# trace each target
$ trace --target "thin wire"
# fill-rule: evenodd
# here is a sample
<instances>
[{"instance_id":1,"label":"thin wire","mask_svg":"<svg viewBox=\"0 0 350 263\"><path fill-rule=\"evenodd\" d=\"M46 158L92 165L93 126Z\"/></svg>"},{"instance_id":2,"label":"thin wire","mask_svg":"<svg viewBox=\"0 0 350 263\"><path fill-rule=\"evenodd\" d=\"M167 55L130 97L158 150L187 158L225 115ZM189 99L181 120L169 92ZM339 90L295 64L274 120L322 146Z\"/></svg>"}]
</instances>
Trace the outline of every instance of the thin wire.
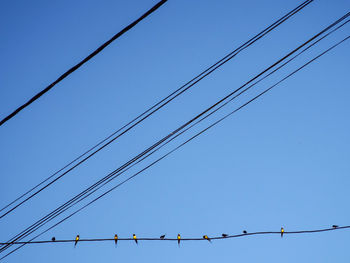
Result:
<instances>
[{"instance_id":1,"label":"thin wire","mask_svg":"<svg viewBox=\"0 0 350 263\"><path fill-rule=\"evenodd\" d=\"M229 239L247 236L264 235L272 234L276 234L280 235L282 233L279 231L260 231L258 232L249 232L241 234L229 235L225 237L221 236L214 236L212 237L208 236L209 240L214 240ZM338 230L342 230L349 229L350 226L336 226L338 227L327 228L312 230L288 231L283 232L283 235L304 234L316 233L333 231ZM49 240L22 242L17 242L11 243L16 245L23 244L34 244L57 243L74 243L77 241L74 239L69 239L65 240L54 240L56 241ZM142 237L138 237L137 240L140 241L178 241L178 238L166 238ZM90 239L79 239L78 243L83 242L96 242L111 241L115 242L115 238L94 238ZM181 237L180 241L209 241L201 237L197 237L183 238ZM118 237L117 241L135 241L135 238L122 238ZM9 243L0 243L2 245Z\"/></svg>"},{"instance_id":2,"label":"thin wire","mask_svg":"<svg viewBox=\"0 0 350 263\"><path fill-rule=\"evenodd\" d=\"M178 137L210 116L242 94L263 80L283 67L292 61L313 46L322 40L342 27L347 24L350 20L348 20L333 30L304 49L296 55L280 66L270 73L254 83L229 100L219 107L191 125L184 130L161 145L150 153L145 156L125 169L117 173L114 173L114 176L107 181L79 200L76 201L67 207L58 214L60 214L64 212L73 206L77 204L85 199L100 189L105 185L116 178L124 173L156 152ZM52 220L50 219L48 222Z\"/></svg>"},{"instance_id":3,"label":"thin wire","mask_svg":"<svg viewBox=\"0 0 350 263\"><path fill-rule=\"evenodd\" d=\"M224 120L228 117L237 112L266 93L290 77L305 67L333 49L350 38L350 35L329 48L300 67L267 89L260 93L256 96L233 111L216 121L212 124L206 128L202 130L178 146L150 164L141 170L120 183L101 195L91 201L79 209L56 224L53 227L56 226L72 216L73 215L90 205L107 194L119 187L139 174L146 170L166 157L192 140L208 130L218 124ZM48 232L44 230L40 235L46 232ZM52 229L51 226L48 230Z\"/></svg>"},{"instance_id":4,"label":"thin wire","mask_svg":"<svg viewBox=\"0 0 350 263\"><path fill-rule=\"evenodd\" d=\"M153 148L161 143L165 140L172 136L172 135L180 130L184 127L198 118L202 115L206 113L206 111L211 110L211 108L215 107L217 105L214 105L208 109L181 127L164 138L154 145L149 148L139 155L134 158L135 159L130 160L130 162L133 162L149 151ZM97 185L106 180L111 176L113 175L111 174L107 176L100 181L96 183ZM221 103L222 101L226 99L234 93L238 91L240 89L238 89L229 95L221 101L220 100L217 104ZM49 185L60 178L60 177L64 175L64 174L57 178L49 184ZM333 24L335 24L337 23L346 17L345 15L343 18L342 18L338 21ZM287 56L281 59L282 60L291 55L289 53ZM274 65L270 67L274 67L277 64L281 62L279 61ZM255 77L256 79L257 77L266 72L262 72L261 74ZM128 165L131 163L127 163L124 165ZM12 209L5 214L9 213L9 212L14 209ZM79 198L79 196L77 196L74 198ZM90 191L90 189L87 189L87 191ZM83 191L81 194L85 194ZM319 34L323 33L324 32L320 32ZM314 39L310 39L309 41L313 40ZM266 71L270 69L269 67ZM245 84L246 86L249 82ZM328 28L324 29L327 30L328 30ZM294 49L294 51L292 53L296 51ZM91 187L95 187L94 185ZM329 26L332 27L333 25ZM253 81L254 79L250 80ZM305 44L309 42L304 43ZM319 35L315 36L316 37ZM303 46L299 47L300 48ZM73 201L75 200L70 200Z\"/></svg>"},{"instance_id":5,"label":"thin wire","mask_svg":"<svg viewBox=\"0 0 350 263\"><path fill-rule=\"evenodd\" d=\"M16 115L22 110L38 99L46 93L56 85L79 68L86 63L114 41L115 40L131 29L148 16L155 11L168 0L162 0L159 2L149 10L136 20L124 28L119 32L113 36L110 40L107 41L99 47L93 52L77 64L68 70L43 90L38 93L34 96L28 101L19 107L10 114L0 121L0 126L12 118Z\"/></svg>"},{"instance_id":6,"label":"thin wire","mask_svg":"<svg viewBox=\"0 0 350 263\"><path fill-rule=\"evenodd\" d=\"M35 227L38 226L35 224L38 224L43 223L39 221L33 225L31 225L33 226L26 229L28 230L23 231L11 240L8 242L16 241L13 239L18 239L23 237L25 235ZM288 54L288 55L283 58L285 58L289 56L295 52L295 51L300 49L301 46L302 48L305 44L311 42L309 41L315 38L315 36L309 40L293 51ZM331 25L334 25L340 22L344 17L348 17L347 16L346 14L343 18L340 19L336 22ZM256 77L254 78L238 89L236 91L240 89L246 85L248 83L255 79L256 79ZM6 249L8 247L5 247L0 249L2 251ZM316 35L320 35L322 31ZM332 27L330 26L325 29ZM261 72L258 76L262 74ZM274 65L277 64L276 62ZM271 68L270 66L268 69ZM45 219L44 217L43 221ZM175 132L171 133L172 134ZM56 210L57 212L57 209Z\"/></svg>"},{"instance_id":7,"label":"thin wire","mask_svg":"<svg viewBox=\"0 0 350 263\"><path fill-rule=\"evenodd\" d=\"M300 67L282 79L247 102L228 114L223 117L198 133L166 154L135 174L112 188L103 194L91 201L90 202L62 220L41 233L29 240L29 242L42 235L77 213L102 197L120 186L133 178L145 170L152 166L172 153L192 140L233 114L249 104L275 87L279 84L293 75L305 67L319 58L350 38L350 35L329 48ZM22 245L13 250L0 259L0 260L6 257L11 254L25 245L26 244L22 244ZM327 231L325 230L315 230L317 231L311 230L313 231L302 231L305 233L310 232L316 232ZM263 233L271 233L269 232L260 232ZM10 242L9 245L13 244L13 242ZM291 233L298 233L296 232L288 232ZM275 233L280 233L279 231ZM242 235L237 235L240 236Z\"/></svg>"},{"instance_id":8,"label":"thin wire","mask_svg":"<svg viewBox=\"0 0 350 263\"><path fill-rule=\"evenodd\" d=\"M307 0L297 7L282 17L249 40L211 66L166 97L138 116L126 124L122 127L78 157L50 176L8 204L0 210L0 212L4 210L40 186L71 165L96 148L133 123L133 125L91 154L62 174L57 178L6 212L0 216L0 219L10 213L49 186L81 164L90 158L105 147L124 134L134 127L177 97L189 89L204 78L229 61L241 52L271 31L312 2L314 0ZM141 119L140 119L143 115L147 115ZM140 120L135 123L134 122L139 119Z\"/></svg>"}]
</instances>

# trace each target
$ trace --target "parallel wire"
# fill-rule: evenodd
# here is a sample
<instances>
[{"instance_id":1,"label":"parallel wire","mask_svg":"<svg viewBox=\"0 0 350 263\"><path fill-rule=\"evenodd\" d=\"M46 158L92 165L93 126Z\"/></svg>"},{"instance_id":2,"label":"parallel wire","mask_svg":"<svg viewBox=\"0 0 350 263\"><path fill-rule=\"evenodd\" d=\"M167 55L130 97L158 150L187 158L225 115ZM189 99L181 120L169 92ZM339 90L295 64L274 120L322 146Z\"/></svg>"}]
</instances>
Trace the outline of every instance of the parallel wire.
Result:
<instances>
[{"instance_id":1,"label":"parallel wire","mask_svg":"<svg viewBox=\"0 0 350 263\"><path fill-rule=\"evenodd\" d=\"M115 40L131 29L148 16L155 11L168 0L161 0L149 10L136 20L124 28L110 39L104 43L89 55L77 64L68 70L43 90L38 93L34 96L28 101L19 107L10 114L4 118L0 122L0 126L12 118L16 115L22 110L38 99L46 93L56 85L75 71L99 53L105 48L109 45Z\"/></svg>"},{"instance_id":2,"label":"parallel wire","mask_svg":"<svg viewBox=\"0 0 350 263\"><path fill-rule=\"evenodd\" d=\"M342 27L350 21L348 20L333 30L304 49L296 55L280 66L270 73L254 83L232 98L228 101L196 122L188 127L184 130L161 145L150 153L145 156L122 171L114 174L114 176L107 181L79 200L76 201L67 207L63 209L60 213L55 215L56 216L64 212L73 206L79 203L100 189L105 185L130 169L150 156L178 137L210 116L242 94L263 80L283 67L292 61L300 55L319 42ZM53 218L49 220L46 222L50 222Z\"/></svg>"},{"instance_id":3,"label":"parallel wire","mask_svg":"<svg viewBox=\"0 0 350 263\"><path fill-rule=\"evenodd\" d=\"M209 240L213 240L229 239L247 236L263 235L276 234L280 235L282 233L279 231L261 231L257 232L249 232L240 234L230 235L225 237L221 236L214 236L212 237L208 236ZM337 227L327 228L312 230L287 231L283 231L283 235L307 234L316 233L326 232L338 230L342 230L349 229L350 226L339 226ZM24 244L35 244L58 243L74 243L77 241L74 239L68 239L64 240L59 240L51 241L53 240L32 241L14 242L13 244L17 245ZM178 238L166 238L144 237L138 237L137 240L140 241L178 241ZM92 238L88 239L79 239L78 243L83 242L98 242L111 241L115 242L115 238ZM193 237L185 238L181 237L180 241L208 241L208 239L204 239L203 237ZM134 243L134 238L122 238L118 237L117 241L133 241ZM0 243L2 245L7 243Z\"/></svg>"},{"instance_id":4,"label":"parallel wire","mask_svg":"<svg viewBox=\"0 0 350 263\"><path fill-rule=\"evenodd\" d=\"M228 54L217 62L189 81L169 95L138 116L110 135L72 161L44 180L8 204L0 210L0 212L4 210L38 188L49 180L98 147L105 142L109 141L93 152L66 171L59 176L31 195L1 215L0 214L0 219L4 217L29 200L45 189L68 173L104 148L134 127L147 118L193 86L220 67L229 61L241 52L291 17L312 2L314 0L307 0L297 7L279 19L249 40ZM131 126L113 138L111 138L120 132L128 126Z\"/></svg>"},{"instance_id":5,"label":"parallel wire","mask_svg":"<svg viewBox=\"0 0 350 263\"><path fill-rule=\"evenodd\" d=\"M316 36L317 36L324 32L324 30L320 32L320 33L313 37L309 40L293 51L291 52L286 56L282 59L278 61L279 62L294 53L302 47L306 45L305 44L316 38ZM23 232L19 234L11 240L9 241L13 241L16 239L21 238L33 229L39 225L32 225L32 228L27 228L30 230L23 231ZM338 20L330 26L326 28L327 30L333 26L341 21L349 15L349 12L348 14L344 16L340 19ZM256 77L235 91L239 90L255 79L258 77ZM1 252L2 251L8 247L4 247L6 248L1 248ZM273 65L279 64L277 62ZM259 76L263 73L261 73L257 76ZM39 224L41 223L39 220L37 223L39 222ZM268 68L269 70L272 66ZM266 69L264 72L267 71ZM46 218L42 219L45 220ZM228 97L227 95L226 99ZM198 115L201 116L201 115L202 114ZM221 100L222 101L225 99ZM198 117L194 118L195 119ZM175 132L171 133L172 134ZM232 93L231 94L232 96Z\"/></svg>"},{"instance_id":6,"label":"parallel wire","mask_svg":"<svg viewBox=\"0 0 350 263\"><path fill-rule=\"evenodd\" d=\"M133 178L137 175L155 164L166 157L170 154L200 135L206 131L219 123L236 112L238 111L269 91L276 86L305 67L333 49L350 38L350 35L329 48L300 67L267 89L262 92L258 95L230 113L226 115L206 128L195 135L180 145L157 160L152 163L137 173L120 183L103 194L93 200L81 208L62 220L51 227L30 240L29 242L50 230L56 226L72 216L83 209L88 206L102 197ZM6 257L25 245L23 244L19 247L18 247L4 256L0 260ZM305 233L310 232L315 232L328 231L326 230L313 230L311 231L302 231ZM260 232L263 233L281 233L279 232ZM298 233L296 232L288 232L291 233ZM343 228L349 228L347 226ZM8 244L14 244L13 243ZM240 236L242 235L237 235Z\"/></svg>"},{"instance_id":7,"label":"parallel wire","mask_svg":"<svg viewBox=\"0 0 350 263\"><path fill-rule=\"evenodd\" d=\"M36 238L50 230L66 220L82 210L96 201L109 193L119 187L139 174L146 170L166 157L177 150L197 137L208 130L227 118L228 117L237 112L246 106L266 93L290 77L296 73L328 52L350 38L349 36L334 45L323 52L306 63L276 83L253 98L236 109L218 120L206 128L202 130L178 146L150 164L141 170L120 183L91 201L76 211L60 221L48 229L36 236L32 240Z\"/></svg>"}]
</instances>

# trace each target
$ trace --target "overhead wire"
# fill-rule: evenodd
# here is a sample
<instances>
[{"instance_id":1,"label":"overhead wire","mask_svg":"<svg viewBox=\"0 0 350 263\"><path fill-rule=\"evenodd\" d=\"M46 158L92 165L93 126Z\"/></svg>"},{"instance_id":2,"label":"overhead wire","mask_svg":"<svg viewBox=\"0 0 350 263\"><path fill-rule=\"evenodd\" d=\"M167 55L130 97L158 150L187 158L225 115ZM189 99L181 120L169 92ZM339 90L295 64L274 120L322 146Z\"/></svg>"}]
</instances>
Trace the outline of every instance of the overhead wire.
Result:
<instances>
[{"instance_id":1,"label":"overhead wire","mask_svg":"<svg viewBox=\"0 0 350 263\"><path fill-rule=\"evenodd\" d=\"M238 110L249 103L257 98L257 97L253 99L246 104L239 108ZM201 133L208 129L214 125L217 125L215 124L219 122L216 122L216 123L212 125L203 131ZM304 67L304 66L300 68L296 71L294 72L290 75L290 76L295 73L299 70ZM322 54L322 55L330 50L330 49L328 50ZM189 140L192 140L194 137L193 137ZM188 141L184 142L187 143L189 141L188 139ZM261 93L258 97L262 95ZM308 64L312 62L313 60L312 61L308 63ZM319 57L318 55L317 59ZM227 117L226 115L225 119ZM196 137L197 136L199 135L194 136ZM129 177L128 181L130 179ZM345 41L344 39L343 41ZM332 48L334 48L333 46ZM220 119L219 121L221 121ZM151 165L153 165L152 163Z\"/></svg>"},{"instance_id":2,"label":"overhead wire","mask_svg":"<svg viewBox=\"0 0 350 263\"><path fill-rule=\"evenodd\" d=\"M319 58L350 38L350 36L348 36L309 61L279 81L250 100L233 111L223 117L198 133L171 151L164 155L160 158L148 166L132 176L125 180L90 202L70 215L43 232L28 241L29 242L45 233L64 221L107 194L112 191L126 182L130 180L143 171L147 169L157 162L161 160L190 141L222 121L255 100L266 93L279 84L305 67ZM333 228L314 230L310 230L287 232L283 232L288 234L307 233L311 233L329 231L334 230L339 228L334 226ZM279 234L282 232L254 232L252 233L247 233L236 235L228 236L232 238L235 237L239 237L247 235L270 234ZM13 250L0 259L1 260L14 252L25 245L27 244L24 241L21 246ZM225 237L215 237L209 239L221 239ZM350 226L338 227L341 228L350 228ZM193 239L186 239L189 240L204 240L202 239ZM144 240L157 240L156 239L149 239Z\"/></svg>"},{"instance_id":3,"label":"overhead wire","mask_svg":"<svg viewBox=\"0 0 350 263\"><path fill-rule=\"evenodd\" d=\"M175 148L159 158L138 172L123 181L102 194L91 201L68 216L64 218L60 221L31 239L29 240L33 240L38 237L47 232L79 212L98 200L104 196L111 192L138 175L154 165L169 155L177 150L197 137L224 120L228 117L237 112L269 91L308 65L331 50L350 38L349 36L337 43L309 61L279 81L250 100L218 120L206 128L202 130Z\"/></svg>"},{"instance_id":4,"label":"overhead wire","mask_svg":"<svg viewBox=\"0 0 350 263\"><path fill-rule=\"evenodd\" d=\"M250 232L238 234L229 235L225 236L219 235L221 236L208 236L208 240L223 240L248 236L265 235L275 234L280 235L282 231L259 231L257 232ZM345 230L350 228L350 226L336 226L338 227L325 228L309 230L285 231L284 230L283 235L308 234L327 232L331 231L340 230ZM65 243L74 243L77 241L74 239L54 239L56 240L26 241L14 242L15 245L30 244ZM137 241L178 241L178 238L168 238L166 237L162 238L152 237L137 237ZM82 242L88 243L93 242L100 242L111 241L115 242L115 238L87 238L83 239L79 239L79 243ZM181 241L207 241L207 239L200 237L189 237L185 238L181 237ZM126 238L118 237L117 241L134 241L134 238ZM0 243L2 245L7 243Z\"/></svg>"},{"instance_id":5,"label":"overhead wire","mask_svg":"<svg viewBox=\"0 0 350 263\"><path fill-rule=\"evenodd\" d=\"M74 201L74 200L73 199L73 201Z\"/></svg>"},{"instance_id":6,"label":"overhead wire","mask_svg":"<svg viewBox=\"0 0 350 263\"><path fill-rule=\"evenodd\" d=\"M307 0L292 10L256 35L252 38L231 52L214 64L206 69L198 75L173 92L157 103L107 137L91 148L82 154L50 176L8 204L0 210L0 212L12 205L39 187L76 162L89 153L92 152L86 157L61 174L53 180L10 209L0 215L0 219L4 217L26 202L51 185L68 173L77 167L124 134L160 109L180 95L192 87L204 78L229 61L242 51L244 50L271 31L312 2L314 0ZM92 153L98 146L99 148ZM122 132L116 136L115 135L120 132Z\"/></svg>"},{"instance_id":7,"label":"overhead wire","mask_svg":"<svg viewBox=\"0 0 350 263\"><path fill-rule=\"evenodd\" d=\"M197 121L167 141L135 163L124 169L124 170L114 174L112 178L102 184L79 200L76 201L68 206L60 212L60 214L78 203L82 201L97 191L112 180L124 173L148 157L153 154L185 132L201 122L232 101L243 93L257 84L275 72L289 63L310 48L326 37L334 32L339 29L350 21L348 20L333 30L304 49L296 55L267 75L257 81L226 102L225 103Z\"/></svg>"},{"instance_id":8,"label":"overhead wire","mask_svg":"<svg viewBox=\"0 0 350 263\"><path fill-rule=\"evenodd\" d=\"M311 63L331 50L337 46L350 38L349 36L339 42L317 56L301 67L291 73L284 78L249 101L230 113L226 115L222 118L211 125L186 141L151 164L132 176L117 185L98 197L91 201L87 204L49 228L39 234L28 241L29 243L36 238L47 232L66 220L99 199L105 195L112 191L133 178L159 161L163 159L173 152L189 142L190 141L206 131L231 115L241 109L261 96L300 70ZM307 233L329 231L326 229L321 230L299 231L289 232L289 234L296 233ZM26 245L24 242L23 244L10 252L0 259L1 260L19 249L25 245ZM257 232L254 234L273 234L277 233L279 234L282 232ZM255 233L249 233L247 234L243 234L232 236L230 237L237 237L245 235L251 235ZM348 226L342 228L348 228ZM215 239L214 237L210 239ZM11 244L10 242L6 244ZM333 230L334 229L328 229Z\"/></svg>"},{"instance_id":9,"label":"overhead wire","mask_svg":"<svg viewBox=\"0 0 350 263\"><path fill-rule=\"evenodd\" d=\"M150 9L140 17L124 28L110 39L104 43L95 50L81 61L71 68L64 73L53 82L22 105L16 109L10 114L3 118L0 122L0 126L8 121L16 115L22 110L27 107L46 93L50 90L57 84L67 77L86 63L99 53L114 41L125 33L131 29L148 16L155 11L164 4L168 0L162 0L159 2Z\"/></svg>"}]
</instances>

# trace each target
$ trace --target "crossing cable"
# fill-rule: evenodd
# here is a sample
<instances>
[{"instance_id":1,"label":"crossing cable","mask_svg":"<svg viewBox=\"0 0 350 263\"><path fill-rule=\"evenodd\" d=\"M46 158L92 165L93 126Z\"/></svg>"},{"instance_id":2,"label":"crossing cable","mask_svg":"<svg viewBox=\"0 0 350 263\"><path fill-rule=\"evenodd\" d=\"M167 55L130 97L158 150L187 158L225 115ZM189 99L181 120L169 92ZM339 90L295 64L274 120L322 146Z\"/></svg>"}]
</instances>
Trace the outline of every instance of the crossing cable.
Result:
<instances>
[{"instance_id":1,"label":"crossing cable","mask_svg":"<svg viewBox=\"0 0 350 263\"><path fill-rule=\"evenodd\" d=\"M162 0L159 2L150 9L140 17L136 20L124 28L110 39L104 43L89 55L77 64L68 70L43 90L38 93L34 96L28 101L19 107L10 114L4 118L0 122L0 126L12 118L16 115L22 110L38 99L60 82L79 68L99 53L110 44L115 40L131 29L148 16L155 11L168 0Z\"/></svg>"},{"instance_id":2,"label":"crossing cable","mask_svg":"<svg viewBox=\"0 0 350 263\"><path fill-rule=\"evenodd\" d=\"M243 237L247 236L264 235L276 234L280 235L282 233L279 231L261 231L257 232L250 232L239 234L230 235L224 236L216 236L210 237L209 235L207 240L202 237L193 237L185 238L181 237L180 241L201 241L229 239ZM286 231L283 232L283 235L308 234L326 232L338 230L345 230L350 228L350 226L337 226L337 227L308 230ZM74 239L68 239L58 240L54 240L28 241L14 242L13 244L17 245L24 244L37 244L58 243L74 243L77 241ZM171 238L163 237L165 238L147 237L137 237L137 241L178 241L178 238ZM83 242L85 243L96 242L113 241L113 243L116 241L115 238L92 238L88 239L79 239L78 243ZM132 238L126 238L118 237L117 241L135 241L135 239L131 237ZM0 243L0 245L7 244L9 243Z\"/></svg>"},{"instance_id":3,"label":"crossing cable","mask_svg":"<svg viewBox=\"0 0 350 263\"><path fill-rule=\"evenodd\" d=\"M153 154L185 132L201 122L229 103L242 94L260 82L286 65L303 53L310 48L326 37L340 28L349 22L350 20L348 20L333 30L304 49L296 55L290 59L270 73L249 86L238 94L233 97L222 105L199 120L194 123L163 144L159 146L154 150L139 160L123 170L117 173L113 171L113 177L108 180L87 194L85 196L66 207L62 210L55 214L55 217L51 218L45 222L45 224L49 222L62 213L69 209L73 206L79 203L94 193L113 180L127 171ZM36 229L32 230L28 235L32 233L39 228L44 225L43 223L40 227L36 227Z\"/></svg>"},{"instance_id":4,"label":"crossing cable","mask_svg":"<svg viewBox=\"0 0 350 263\"><path fill-rule=\"evenodd\" d=\"M349 15L349 12L348 14L344 16L330 26L323 30L312 38L290 53L282 59L274 64L273 66L288 57L292 54L294 53L306 44L322 33L341 21ZM62 207L69 205L80 197L87 193L84 191L79 195L69 201L63 206L62 206L51 213L41 220L45 220L55 212L59 211ZM271 66L263 72L259 74L251 80L249 81L238 89L233 92L221 100L222 101L242 88L255 79L263 73L272 67L272 66ZM90 190L97 185L104 182L104 180L106 180L110 178L113 174L112 172L111 174L102 179L97 183L88 189L86 190ZM153 149L154 147L159 145L159 143L156 143L156 144L152 146L146 150L141 154L138 156L132 159L132 160L136 160L146 152L146 153ZM184 125L182 127L186 126L187 124L192 122L203 114L204 113L202 113ZM175 133L174 131L167 136L162 139L164 142L164 138L168 138L170 134L171 135ZM35 225L42 222L40 220L35 224L31 226L33 227L37 226ZM125 166L130 164L130 161L125 165L120 168L124 168ZM179 131L181 127L176 130L177 131ZM119 167L116 171L120 171ZM208 112L208 109L205 111L204 112ZM0 251L3 251L1 250L5 248L1 248ZM209 109L213 107L213 106L209 108ZM24 232L20 233L23 234ZM217 104L216 102L217 105L220 101Z\"/></svg>"},{"instance_id":5,"label":"crossing cable","mask_svg":"<svg viewBox=\"0 0 350 263\"><path fill-rule=\"evenodd\" d=\"M140 173L152 166L172 153L198 136L219 123L225 119L241 109L249 104L275 87L279 84L293 75L305 67L319 58L350 38L350 35L329 48L300 67L279 81L250 100L233 111L223 117L198 133L163 156L137 173L115 186L103 194L93 200L73 213L54 225L42 232L28 241L26 242L30 242L38 237L52 229L64 221L80 211L88 206L102 197L136 176ZM26 244L22 244L22 245L13 250L1 258L0 259L1 260L19 249ZM314 231L317 232L325 231L324 229L320 231ZM6 244L14 244L12 242ZM310 231L304 231L307 232L312 232ZM265 232L268 233L270 232Z\"/></svg>"},{"instance_id":6,"label":"crossing cable","mask_svg":"<svg viewBox=\"0 0 350 263\"><path fill-rule=\"evenodd\" d=\"M123 182L97 198L86 205L66 218L62 220L58 223L42 233L40 235L46 232L65 220L81 210L106 194L113 190L117 187L129 180L141 172L153 165L157 162L164 158L171 153L188 142L207 130L223 120L235 112L239 110L259 97L280 83L294 74L301 69L332 49L336 46L338 45L349 38L350 37L348 37L327 50L301 67L287 76L276 84L271 87L248 102L237 109L233 112L232 112L213 124L199 133L188 140L184 143L173 150L164 156L154 162L150 165L131 177L126 180ZM34 237L35 238L38 236Z\"/></svg>"},{"instance_id":7,"label":"crossing cable","mask_svg":"<svg viewBox=\"0 0 350 263\"><path fill-rule=\"evenodd\" d=\"M44 180L8 204L0 210L0 212L12 205L45 183L70 166L75 163L75 165L73 166L53 180L19 203L7 211L0 215L0 219L4 217L29 200L48 187L68 173L87 160L104 148L134 127L170 102L177 97L192 87L204 78L229 61L241 52L291 17L315 0L307 0L297 7L279 19L259 33L249 40L231 52L214 64L173 92L144 112L129 122L85 152ZM93 152L77 163L78 160L90 153ZM120 135L114 136L120 132ZM95 150L98 146L99 148Z\"/></svg>"},{"instance_id":8,"label":"crossing cable","mask_svg":"<svg viewBox=\"0 0 350 263\"><path fill-rule=\"evenodd\" d=\"M243 108L278 85L305 67L337 46L350 38L350 35L344 39L323 52L319 55L303 65L296 70L289 74L281 80L276 83L256 96L233 111L223 117L206 128L196 134L189 139L158 159L153 162L141 170L120 183L109 190L88 203L73 213L45 231L40 234L46 233L46 232L64 221L69 218L73 215L90 205L107 194L119 187L136 176L149 168L169 155L189 142L208 130L216 125L225 119Z\"/></svg>"}]
</instances>

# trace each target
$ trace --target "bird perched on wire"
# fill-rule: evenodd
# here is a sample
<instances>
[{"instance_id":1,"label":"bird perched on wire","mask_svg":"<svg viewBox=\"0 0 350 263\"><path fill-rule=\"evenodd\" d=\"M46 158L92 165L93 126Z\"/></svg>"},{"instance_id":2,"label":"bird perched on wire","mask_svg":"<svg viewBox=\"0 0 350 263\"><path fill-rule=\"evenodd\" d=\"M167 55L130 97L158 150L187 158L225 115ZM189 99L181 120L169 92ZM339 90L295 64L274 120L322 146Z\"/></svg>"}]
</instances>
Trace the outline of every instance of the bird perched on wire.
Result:
<instances>
[{"instance_id":1,"label":"bird perched on wire","mask_svg":"<svg viewBox=\"0 0 350 263\"><path fill-rule=\"evenodd\" d=\"M165 238L165 234L163 235L161 235L160 238L161 239L163 240Z\"/></svg>"},{"instance_id":2,"label":"bird perched on wire","mask_svg":"<svg viewBox=\"0 0 350 263\"><path fill-rule=\"evenodd\" d=\"M116 233L114 237L115 245L116 247L118 240L118 235Z\"/></svg>"},{"instance_id":3,"label":"bird perched on wire","mask_svg":"<svg viewBox=\"0 0 350 263\"><path fill-rule=\"evenodd\" d=\"M135 234L133 234L133 238L136 244L138 244L138 242L137 238Z\"/></svg>"},{"instance_id":4,"label":"bird perched on wire","mask_svg":"<svg viewBox=\"0 0 350 263\"><path fill-rule=\"evenodd\" d=\"M245 230L243 230L243 234L247 234L247 231Z\"/></svg>"},{"instance_id":5,"label":"bird perched on wire","mask_svg":"<svg viewBox=\"0 0 350 263\"><path fill-rule=\"evenodd\" d=\"M283 236L284 232L284 228L282 226L281 228L281 239Z\"/></svg>"},{"instance_id":6,"label":"bird perched on wire","mask_svg":"<svg viewBox=\"0 0 350 263\"><path fill-rule=\"evenodd\" d=\"M223 237L225 238L228 237L228 234L223 233L222 236Z\"/></svg>"},{"instance_id":7,"label":"bird perched on wire","mask_svg":"<svg viewBox=\"0 0 350 263\"><path fill-rule=\"evenodd\" d=\"M54 242L56 241L55 237L52 237L51 241Z\"/></svg>"},{"instance_id":8,"label":"bird perched on wire","mask_svg":"<svg viewBox=\"0 0 350 263\"><path fill-rule=\"evenodd\" d=\"M211 241L211 240L207 235L203 235L203 239L205 239L209 241L210 243Z\"/></svg>"},{"instance_id":9,"label":"bird perched on wire","mask_svg":"<svg viewBox=\"0 0 350 263\"><path fill-rule=\"evenodd\" d=\"M180 242L181 238L180 234L177 235L178 246L180 246Z\"/></svg>"},{"instance_id":10,"label":"bird perched on wire","mask_svg":"<svg viewBox=\"0 0 350 263\"><path fill-rule=\"evenodd\" d=\"M332 225L332 228L338 228L340 226L336 225Z\"/></svg>"},{"instance_id":11,"label":"bird perched on wire","mask_svg":"<svg viewBox=\"0 0 350 263\"><path fill-rule=\"evenodd\" d=\"M74 247L76 247L77 244L80 238L80 237L78 234L75 239L75 243Z\"/></svg>"}]
</instances>

